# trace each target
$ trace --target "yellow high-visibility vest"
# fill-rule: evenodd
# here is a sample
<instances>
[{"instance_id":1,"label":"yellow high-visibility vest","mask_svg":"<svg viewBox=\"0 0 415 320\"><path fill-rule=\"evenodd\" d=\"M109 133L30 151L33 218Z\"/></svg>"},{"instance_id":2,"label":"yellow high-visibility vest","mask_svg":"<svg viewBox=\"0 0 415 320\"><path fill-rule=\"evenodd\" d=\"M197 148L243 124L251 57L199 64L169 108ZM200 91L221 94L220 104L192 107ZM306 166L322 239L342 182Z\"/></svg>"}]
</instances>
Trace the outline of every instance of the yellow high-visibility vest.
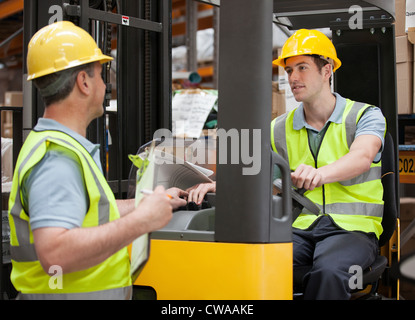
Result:
<instances>
[{"instance_id":1,"label":"yellow high-visibility vest","mask_svg":"<svg viewBox=\"0 0 415 320\"><path fill-rule=\"evenodd\" d=\"M11 280L16 289L23 294L33 298L40 298L51 299L55 298L94 299L123 299L131 293L130 261L127 248L123 248L101 263L86 270L64 274L60 280L61 286L53 285L53 279L43 269L38 259L35 249L29 214L25 210L21 195L21 185L25 176L45 155L51 149L59 149L78 161L82 170L89 198L89 209L85 216L82 226L84 228L99 226L114 220L120 218L115 198L101 171L85 148L74 139L65 133L56 131L44 131L38 132L32 131L29 135L20 152L13 178L12 189L10 194L9 205L10 238L12 267Z\"/></svg>"},{"instance_id":2,"label":"yellow high-visibility vest","mask_svg":"<svg viewBox=\"0 0 415 320\"><path fill-rule=\"evenodd\" d=\"M315 203L320 209L323 214L330 215L336 224L343 229L351 231L373 232L379 237L383 230L381 223L383 214L383 187L381 181L381 162L371 164L370 170L350 180L330 183L306 192L303 194ZM315 157L311 151L309 146L307 129L303 127L300 131L293 129L293 120L295 109L274 119L271 124L271 142L273 150L278 153L288 161L291 170L295 170L301 163L318 168L332 163L348 153L354 137L358 120L369 105L347 100L341 124L331 122L322 140ZM292 226L301 229L308 229L318 217L304 209Z\"/></svg>"}]
</instances>

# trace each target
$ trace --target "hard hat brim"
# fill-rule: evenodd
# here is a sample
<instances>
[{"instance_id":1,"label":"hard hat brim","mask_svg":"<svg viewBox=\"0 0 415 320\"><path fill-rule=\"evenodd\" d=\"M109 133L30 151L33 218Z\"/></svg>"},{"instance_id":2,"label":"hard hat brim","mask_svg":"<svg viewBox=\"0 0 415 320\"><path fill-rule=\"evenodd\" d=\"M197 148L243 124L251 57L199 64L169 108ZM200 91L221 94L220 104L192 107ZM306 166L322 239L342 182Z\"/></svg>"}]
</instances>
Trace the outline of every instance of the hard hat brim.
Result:
<instances>
[{"instance_id":1,"label":"hard hat brim","mask_svg":"<svg viewBox=\"0 0 415 320\"><path fill-rule=\"evenodd\" d=\"M42 71L43 72L34 73L30 75L27 77L27 81L29 81L51 74L72 68L91 63L95 62L99 62L102 64L104 64L114 60L114 58L106 55L101 54L97 56L89 58L90 59L84 60L72 61L72 62L64 67L60 68L53 67Z\"/></svg>"},{"instance_id":2,"label":"hard hat brim","mask_svg":"<svg viewBox=\"0 0 415 320\"><path fill-rule=\"evenodd\" d=\"M298 56L300 56L305 55L303 56L312 55L310 54L299 54L295 55L285 56L283 57L281 56L273 61L273 65L279 66L283 68L287 67L286 66L285 61L286 59ZM332 59L334 63L333 69L333 73L340 68L342 64L340 60L336 57L333 57Z\"/></svg>"}]
</instances>

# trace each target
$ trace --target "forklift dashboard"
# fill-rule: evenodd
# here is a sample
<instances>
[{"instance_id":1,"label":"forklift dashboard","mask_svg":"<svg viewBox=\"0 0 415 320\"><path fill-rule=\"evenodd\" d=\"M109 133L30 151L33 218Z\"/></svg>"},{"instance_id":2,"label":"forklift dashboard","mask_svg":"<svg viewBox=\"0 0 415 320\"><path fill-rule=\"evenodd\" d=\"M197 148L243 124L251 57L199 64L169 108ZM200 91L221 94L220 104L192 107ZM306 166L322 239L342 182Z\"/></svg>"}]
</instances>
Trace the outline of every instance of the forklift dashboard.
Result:
<instances>
[{"instance_id":1,"label":"forklift dashboard","mask_svg":"<svg viewBox=\"0 0 415 320\"><path fill-rule=\"evenodd\" d=\"M216 193L208 193L205 197L205 199L199 207L195 203L189 202L187 206L182 207L175 211L171 220L168 225L161 229L151 234L152 239L188 240L209 241L214 241L215 213L215 207Z\"/></svg>"}]
</instances>

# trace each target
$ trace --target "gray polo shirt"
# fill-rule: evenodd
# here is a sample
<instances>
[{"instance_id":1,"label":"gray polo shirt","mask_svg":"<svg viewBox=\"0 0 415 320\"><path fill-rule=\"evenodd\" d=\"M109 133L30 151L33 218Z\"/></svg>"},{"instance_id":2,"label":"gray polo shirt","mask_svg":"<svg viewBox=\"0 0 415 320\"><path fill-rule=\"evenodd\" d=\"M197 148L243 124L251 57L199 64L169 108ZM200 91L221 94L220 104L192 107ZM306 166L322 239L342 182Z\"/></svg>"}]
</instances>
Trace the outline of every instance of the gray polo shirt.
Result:
<instances>
[{"instance_id":1,"label":"gray polo shirt","mask_svg":"<svg viewBox=\"0 0 415 320\"><path fill-rule=\"evenodd\" d=\"M22 191L23 197L30 215L30 223L32 230L45 227L59 227L67 229L81 227L85 216L89 206L89 201L80 165L77 161L56 150L53 150L46 153L44 157L29 173L25 178L23 182ZM82 136L59 123L53 120L41 118L34 129L36 131L52 130L59 131L66 133L78 141L91 155L102 172L102 167L100 162L99 145L94 144Z\"/></svg>"}]
</instances>

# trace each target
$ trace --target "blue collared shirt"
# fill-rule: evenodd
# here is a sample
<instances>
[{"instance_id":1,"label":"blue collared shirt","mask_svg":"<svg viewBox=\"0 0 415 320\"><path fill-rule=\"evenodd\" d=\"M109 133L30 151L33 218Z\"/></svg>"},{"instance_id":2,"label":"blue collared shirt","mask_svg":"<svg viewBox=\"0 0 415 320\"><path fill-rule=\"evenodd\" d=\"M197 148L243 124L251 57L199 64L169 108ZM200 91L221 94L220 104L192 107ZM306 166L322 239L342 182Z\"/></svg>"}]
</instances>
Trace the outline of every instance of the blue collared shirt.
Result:
<instances>
[{"instance_id":1,"label":"blue collared shirt","mask_svg":"<svg viewBox=\"0 0 415 320\"><path fill-rule=\"evenodd\" d=\"M58 227L68 229L81 227L85 216L89 207L89 200L80 164L59 151L53 150L47 152L43 158L31 171L23 181L22 190L23 197L30 216L30 223L32 230L45 227ZM54 120L41 118L33 130L38 131L51 130L64 132L75 139L89 152L100 169L102 170L100 159L99 145L94 144L82 136Z\"/></svg>"}]
</instances>

